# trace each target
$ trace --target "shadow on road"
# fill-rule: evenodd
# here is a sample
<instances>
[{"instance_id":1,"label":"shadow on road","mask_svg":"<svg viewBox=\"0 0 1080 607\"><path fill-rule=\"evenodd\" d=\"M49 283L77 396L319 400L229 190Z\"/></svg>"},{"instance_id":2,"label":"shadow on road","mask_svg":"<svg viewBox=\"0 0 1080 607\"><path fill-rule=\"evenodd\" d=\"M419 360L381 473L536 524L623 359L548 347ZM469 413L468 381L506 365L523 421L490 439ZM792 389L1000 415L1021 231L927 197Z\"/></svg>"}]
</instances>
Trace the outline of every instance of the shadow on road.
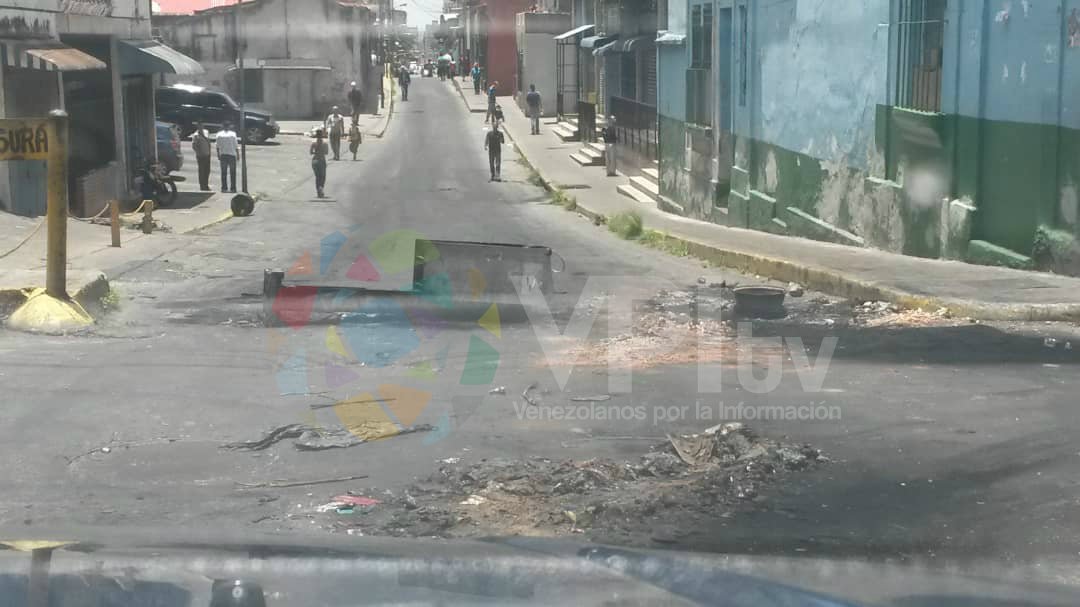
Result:
<instances>
[{"instance_id":1,"label":"shadow on road","mask_svg":"<svg viewBox=\"0 0 1080 607\"><path fill-rule=\"evenodd\" d=\"M188 209L193 208L205 202L214 195L213 191L208 192L198 191L180 191L175 202L167 207L169 209Z\"/></svg>"}]
</instances>

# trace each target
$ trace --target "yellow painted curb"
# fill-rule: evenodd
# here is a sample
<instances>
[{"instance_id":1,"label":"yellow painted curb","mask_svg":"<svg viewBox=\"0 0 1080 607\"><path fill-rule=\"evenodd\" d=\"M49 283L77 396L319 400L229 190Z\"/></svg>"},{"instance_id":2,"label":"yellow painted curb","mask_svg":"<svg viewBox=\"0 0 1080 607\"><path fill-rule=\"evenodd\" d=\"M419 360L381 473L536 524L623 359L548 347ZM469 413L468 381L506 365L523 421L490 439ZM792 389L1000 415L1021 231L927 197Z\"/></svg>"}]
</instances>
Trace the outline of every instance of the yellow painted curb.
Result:
<instances>
[{"instance_id":1,"label":"yellow painted curb","mask_svg":"<svg viewBox=\"0 0 1080 607\"><path fill-rule=\"evenodd\" d=\"M11 329L24 331L50 333L61 333L81 329L92 325L94 321L78 302L71 300L64 300L49 296L41 287L32 291L25 302L13 312L6 322L6 326Z\"/></svg>"}]
</instances>

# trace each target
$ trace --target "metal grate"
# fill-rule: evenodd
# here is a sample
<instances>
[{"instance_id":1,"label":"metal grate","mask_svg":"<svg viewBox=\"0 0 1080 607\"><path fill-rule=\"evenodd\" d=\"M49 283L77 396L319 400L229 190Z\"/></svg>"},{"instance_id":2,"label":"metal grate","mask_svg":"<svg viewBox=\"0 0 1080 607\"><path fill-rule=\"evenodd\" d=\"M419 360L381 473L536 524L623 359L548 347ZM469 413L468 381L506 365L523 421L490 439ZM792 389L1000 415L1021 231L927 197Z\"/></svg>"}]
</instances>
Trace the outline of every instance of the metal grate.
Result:
<instances>
[{"instance_id":1,"label":"metal grate","mask_svg":"<svg viewBox=\"0 0 1080 607\"><path fill-rule=\"evenodd\" d=\"M901 0L897 36L897 77L895 106L930 112L941 112L942 61L946 0Z\"/></svg>"}]
</instances>

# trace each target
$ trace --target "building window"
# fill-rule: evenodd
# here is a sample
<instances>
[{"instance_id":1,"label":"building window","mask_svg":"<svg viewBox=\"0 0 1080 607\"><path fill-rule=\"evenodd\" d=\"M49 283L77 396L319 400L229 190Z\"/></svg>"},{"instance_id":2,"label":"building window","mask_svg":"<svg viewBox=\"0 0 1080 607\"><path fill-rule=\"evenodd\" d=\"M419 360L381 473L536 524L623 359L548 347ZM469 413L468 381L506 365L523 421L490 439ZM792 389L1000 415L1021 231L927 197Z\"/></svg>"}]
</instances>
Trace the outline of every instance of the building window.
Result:
<instances>
[{"instance_id":1,"label":"building window","mask_svg":"<svg viewBox=\"0 0 1080 607\"><path fill-rule=\"evenodd\" d=\"M946 0L901 0L899 6L897 35L896 106L928 112L941 112L942 63Z\"/></svg>"},{"instance_id":2,"label":"building window","mask_svg":"<svg viewBox=\"0 0 1080 607\"><path fill-rule=\"evenodd\" d=\"M703 47L703 33L701 25L702 9L701 5L694 5L691 10L691 63L692 67L700 67L702 63Z\"/></svg>"},{"instance_id":3,"label":"building window","mask_svg":"<svg viewBox=\"0 0 1080 607\"><path fill-rule=\"evenodd\" d=\"M739 106L745 106L747 102L748 76L749 34L747 6L743 5L738 7L739 24L738 22L739 32L738 50L739 62Z\"/></svg>"},{"instance_id":4,"label":"building window","mask_svg":"<svg viewBox=\"0 0 1080 607\"><path fill-rule=\"evenodd\" d=\"M709 67L712 65L713 45L714 34L713 33L713 8L712 4L705 4L702 8L702 13L701 17L702 21L701 28L702 36L702 48L701 67Z\"/></svg>"}]
</instances>

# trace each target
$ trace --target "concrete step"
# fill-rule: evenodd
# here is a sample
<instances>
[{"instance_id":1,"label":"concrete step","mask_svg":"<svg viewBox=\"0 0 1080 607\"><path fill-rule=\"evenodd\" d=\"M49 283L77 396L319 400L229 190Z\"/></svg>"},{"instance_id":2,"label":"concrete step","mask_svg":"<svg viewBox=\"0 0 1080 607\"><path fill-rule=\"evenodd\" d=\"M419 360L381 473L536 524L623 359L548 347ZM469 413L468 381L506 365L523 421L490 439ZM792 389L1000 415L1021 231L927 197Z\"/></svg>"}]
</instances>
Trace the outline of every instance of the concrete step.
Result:
<instances>
[{"instance_id":1,"label":"concrete step","mask_svg":"<svg viewBox=\"0 0 1080 607\"><path fill-rule=\"evenodd\" d=\"M641 175L630 178L631 184L636 188L648 194L654 198L659 195L659 189L658 184Z\"/></svg>"},{"instance_id":2,"label":"concrete step","mask_svg":"<svg viewBox=\"0 0 1080 607\"><path fill-rule=\"evenodd\" d=\"M605 144L597 142L589 142L585 144L585 148L593 150L601 154L604 154L606 150Z\"/></svg>"},{"instance_id":3,"label":"concrete step","mask_svg":"<svg viewBox=\"0 0 1080 607\"><path fill-rule=\"evenodd\" d=\"M633 185L624 183L617 186L617 191L622 194L640 203L651 205L655 204L655 200L648 194L640 190Z\"/></svg>"},{"instance_id":4,"label":"concrete step","mask_svg":"<svg viewBox=\"0 0 1080 607\"><path fill-rule=\"evenodd\" d=\"M603 166L603 157L598 158L585 155L579 152L570 155L571 159L583 166Z\"/></svg>"},{"instance_id":5,"label":"concrete step","mask_svg":"<svg viewBox=\"0 0 1080 607\"><path fill-rule=\"evenodd\" d=\"M552 130L563 142L572 142L581 140L575 127L573 127L565 123L560 123L553 127Z\"/></svg>"},{"instance_id":6,"label":"concrete step","mask_svg":"<svg viewBox=\"0 0 1080 607\"><path fill-rule=\"evenodd\" d=\"M605 155L603 150L597 150L596 148L589 145L585 146L578 151L583 155L592 158L598 158L603 161Z\"/></svg>"},{"instance_id":7,"label":"concrete step","mask_svg":"<svg viewBox=\"0 0 1080 607\"><path fill-rule=\"evenodd\" d=\"M649 179L654 182L658 182L659 176L659 172L657 168L653 167L649 167L642 169L642 174Z\"/></svg>"}]
</instances>

